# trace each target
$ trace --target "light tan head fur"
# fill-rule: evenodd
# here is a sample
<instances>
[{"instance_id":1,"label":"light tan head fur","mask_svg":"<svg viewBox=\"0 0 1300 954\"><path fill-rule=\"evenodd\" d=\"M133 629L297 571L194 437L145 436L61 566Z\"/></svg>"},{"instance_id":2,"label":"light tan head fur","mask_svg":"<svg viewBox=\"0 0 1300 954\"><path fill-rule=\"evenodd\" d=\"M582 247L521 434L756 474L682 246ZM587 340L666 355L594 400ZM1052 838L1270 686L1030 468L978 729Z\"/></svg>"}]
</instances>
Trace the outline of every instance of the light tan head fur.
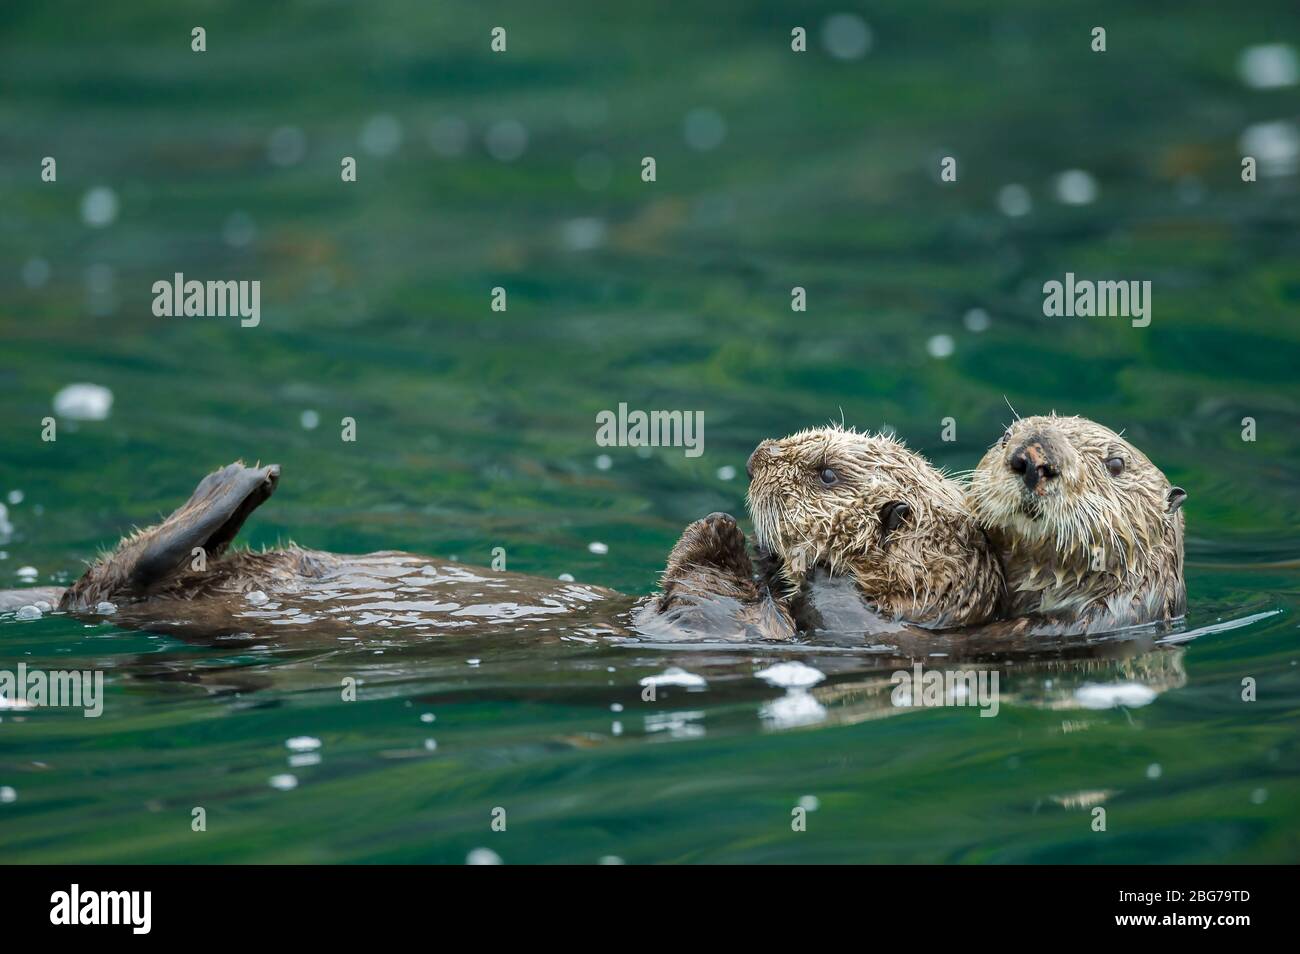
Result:
<instances>
[{"instance_id":1,"label":"light tan head fur","mask_svg":"<svg viewBox=\"0 0 1300 954\"><path fill-rule=\"evenodd\" d=\"M1003 587L1001 571L990 545L965 507L962 488L893 438L832 426L802 431L781 440L762 442L750 459L749 509L759 544L778 558L791 593L799 588L816 566L852 578L863 596L886 616L936 628L982 622L993 615Z\"/></svg>"},{"instance_id":2,"label":"light tan head fur","mask_svg":"<svg viewBox=\"0 0 1300 954\"><path fill-rule=\"evenodd\" d=\"M1083 620L1119 626L1182 615L1185 600L1182 579L1183 516L1179 508L1186 497L1141 451L1108 428L1084 418L1049 415L1018 419L986 454L971 477L968 489L969 507L998 548L1007 574L1011 612L1073 615Z\"/></svg>"}]
</instances>

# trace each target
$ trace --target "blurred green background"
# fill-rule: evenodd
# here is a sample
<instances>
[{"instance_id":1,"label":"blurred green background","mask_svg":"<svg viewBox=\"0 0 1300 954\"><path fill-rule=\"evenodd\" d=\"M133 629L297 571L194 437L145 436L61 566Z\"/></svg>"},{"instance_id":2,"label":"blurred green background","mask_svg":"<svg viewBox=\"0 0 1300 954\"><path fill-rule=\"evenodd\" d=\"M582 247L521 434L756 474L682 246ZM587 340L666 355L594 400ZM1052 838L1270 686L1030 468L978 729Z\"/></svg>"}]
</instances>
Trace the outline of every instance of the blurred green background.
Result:
<instances>
[{"instance_id":1,"label":"blurred green background","mask_svg":"<svg viewBox=\"0 0 1300 954\"><path fill-rule=\"evenodd\" d=\"M829 420L896 431L941 465L969 469L1015 411L1082 413L1125 433L1187 491L1189 628L1281 609L1282 614L1190 643L1142 722L1122 709L1091 715L1093 732L1062 735L1062 713L1030 705L984 721L963 710L820 722L797 731L761 714L774 693L752 677L760 656L717 654L684 662L735 689L691 695L687 718L627 717L614 735L607 705L670 660L652 652L454 646L387 663L394 695L349 713L288 675L323 659L204 656L158 639L60 619L0 623L0 660L106 666L115 703L98 723L50 710L0 722L1 839L11 860L460 860L487 835L487 809L511 792L532 806L504 860L1099 860L1120 861L1297 860L1296 629L1300 502L1299 10L1293 2L913 3L304 2L74 4L10 2L0 8L0 549L0 584L64 582L124 529L170 511L209 469L239 457L283 464L282 487L244 533L255 546L283 540L350 553L393 547L486 563L504 545L511 569L647 593L683 524L714 509L743 514L744 460L757 441ZM1044 318L1041 285L1065 274L1153 282L1152 321ZM619 406L704 412L705 454L596 447L595 414ZM262 281L261 322L153 317L151 285L173 276ZM137 680L149 653L178 654L178 666L239 665L267 679L252 705ZM306 731L347 752L289 793L264 785L284 765L283 737ZM57 392L79 381L110 389L112 410L102 421L60 416L57 442L39 439ZM1052 797L1073 791L1110 792L1130 818L1103 836ZM441 703L439 755L394 763L425 699ZM225 834L196 843L187 818L198 797L227 812ZM810 793L821 798L820 823L791 836L788 807ZM1269 688L1251 709L1236 701L1243 674ZM941 157L957 158L957 182L939 181ZM504 660L466 676L465 655ZM807 289L807 313L790 311L791 287ZM357 182L340 181L341 157L357 158ZM1245 154L1258 158L1258 182L1240 179ZM57 182L40 181L42 157L57 158ZM341 418L357 420L357 442L339 440ZM507 52L489 50L494 26L507 29ZM657 182L641 181L642 157L656 158ZM507 289L508 311L490 310L494 286ZM192 27L205 27L207 52L191 51ZM807 28L807 53L789 47L796 26ZM1106 52L1091 50L1093 27L1106 28Z\"/></svg>"}]
</instances>

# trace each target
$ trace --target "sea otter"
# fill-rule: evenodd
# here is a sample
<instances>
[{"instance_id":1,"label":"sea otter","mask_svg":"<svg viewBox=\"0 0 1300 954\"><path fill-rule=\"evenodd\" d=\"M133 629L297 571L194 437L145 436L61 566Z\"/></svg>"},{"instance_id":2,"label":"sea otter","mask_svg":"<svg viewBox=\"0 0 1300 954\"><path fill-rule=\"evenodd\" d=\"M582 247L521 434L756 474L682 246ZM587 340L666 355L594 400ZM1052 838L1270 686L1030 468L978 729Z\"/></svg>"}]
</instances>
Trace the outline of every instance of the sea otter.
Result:
<instances>
[{"instance_id":1,"label":"sea otter","mask_svg":"<svg viewBox=\"0 0 1300 954\"><path fill-rule=\"evenodd\" d=\"M741 533L729 516L717 513L689 525L669 557L661 596L640 601L605 588L479 568L396 551L349 556L291 546L268 551L232 550L231 545L248 516L272 495L281 479L279 465L248 467L237 461L206 476L183 505L158 524L125 537L114 550L93 563L67 591L48 588L0 592L0 609L15 609L44 601L72 614L107 613L119 625L159 629L201 639L224 638L315 640L365 634L392 636L403 630L426 636L467 631L480 635L516 632L527 624L554 622L554 633L628 636L640 631L655 638L784 639L794 635L788 615L754 578Z\"/></svg>"},{"instance_id":2,"label":"sea otter","mask_svg":"<svg viewBox=\"0 0 1300 954\"><path fill-rule=\"evenodd\" d=\"M992 546L967 509L962 487L892 437L860 433L837 425L801 431L781 440L761 442L750 458L748 503L759 547L773 557L782 590L802 623L803 610L811 609L816 628L876 627L856 609L862 603L878 621L937 629L981 624L993 619L1004 592L1003 572Z\"/></svg>"},{"instance_id":3,"label":"sea otter","mask_svg":"<svg viewBox=\"0 0 1300 954\"><path fill-rule=\"evenodd\" d=\"M1137 448L1104 426L1081 417L1058 417L1054 415L1022 418L1012 424L974 470L966 493L969 507L996 546L1007 575L1007 615L1034 618L1040 630L1100 631L1182 617L1186 603L1183 578L1184 490L1176 486Z\"/></svg>"}]
</instances>

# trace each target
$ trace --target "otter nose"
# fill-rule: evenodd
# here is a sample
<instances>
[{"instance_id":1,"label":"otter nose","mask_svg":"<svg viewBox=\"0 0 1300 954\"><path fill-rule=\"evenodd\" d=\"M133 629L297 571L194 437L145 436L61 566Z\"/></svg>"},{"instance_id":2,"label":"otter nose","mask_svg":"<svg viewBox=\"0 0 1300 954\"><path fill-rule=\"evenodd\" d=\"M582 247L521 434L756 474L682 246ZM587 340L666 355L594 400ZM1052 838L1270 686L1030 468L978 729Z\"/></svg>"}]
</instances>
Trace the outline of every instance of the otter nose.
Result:
<instances>
[{"instance_id":1,"label":"otter nose","mask_svg":"<svg viewBox=\"0 0 1300 954\"><path fill-rule=\"evenodd\" d=\"M1027 489L1034 492L1041 481L1049 481L1059 475L1059 469L1038 442L1030 442L1023 445L1015 450L1009 459L1008 463L1011 470L1020 475Z\"/></svg>"},{"instance_id":2,"label":"otter nose","mask_svg":"<svg viewBox=\"0 0 1300 954\"><path fill-rule=\"evenodd\" d=\"M755 449L748 458L746 466L746 470L748 477L752 479L754 475L755 460L763 456L774 453L770 440L763 440Z\"/></svg>"}]
</instances>

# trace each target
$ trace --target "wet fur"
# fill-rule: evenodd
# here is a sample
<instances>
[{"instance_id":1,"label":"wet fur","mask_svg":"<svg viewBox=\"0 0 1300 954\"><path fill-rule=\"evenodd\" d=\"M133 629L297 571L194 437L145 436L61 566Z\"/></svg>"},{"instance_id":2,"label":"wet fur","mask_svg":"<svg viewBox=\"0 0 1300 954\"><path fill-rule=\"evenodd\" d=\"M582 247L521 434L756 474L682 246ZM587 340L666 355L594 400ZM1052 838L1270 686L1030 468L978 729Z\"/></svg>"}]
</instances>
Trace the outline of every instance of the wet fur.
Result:
<instances>
[{"instance_id":1,"label":"wet fur","mask_svg":"<svg viewBox=\"0 0 1300 954\"><path fill-rule=\"evenodd\" d=\"M849 577L872 610L884 619L935 628L975 625L993 619L1004 593L1003 573L992 546L968 511L962 487L893 437L866 434L834 425L803 431L778 441L765 441L754 454L748 500L758 542L778 560L786 598L794 600L819 568L833 577ZM886 527L881 509L893 502L904 502L910 510L899 526ZM822 486L820 472L829 466L839 477L833 487Z\"/></svg>"},{"instance_id":2,"label":"wet fur","mask_svg":"<svg viewBox=\"0 0 1300 954\"><path fill-rule=\"evenodd\" d=\"M997 547L1006 572L1008 590L1007 615L1045 617L1063 628L1097 631L1182 617L1186 604L1183 570L1184 517L1179 507L1185 495L1137 448L1107 428L1084 418L1051 415L1018 419L987 453L971 476L967 492L968 505ZM1030 491L1009 465L1011 455L1028 442L1054 459L1060 475ZM1105 460L1116 455L1124 457L1124 469L1117 475L1110 474Z\"/></svg>"}]
</instances>

